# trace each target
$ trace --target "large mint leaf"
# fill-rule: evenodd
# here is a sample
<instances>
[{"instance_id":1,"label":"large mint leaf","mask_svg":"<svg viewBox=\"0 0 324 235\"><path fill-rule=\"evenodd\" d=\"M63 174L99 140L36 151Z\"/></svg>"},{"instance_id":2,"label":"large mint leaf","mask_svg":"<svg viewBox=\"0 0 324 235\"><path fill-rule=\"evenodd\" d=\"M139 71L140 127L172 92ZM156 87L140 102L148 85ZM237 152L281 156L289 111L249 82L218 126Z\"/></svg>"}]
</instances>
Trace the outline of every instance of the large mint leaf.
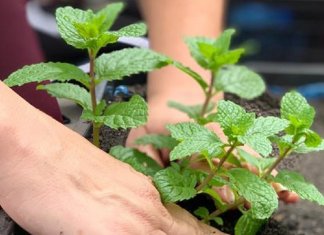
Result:
<instances>
[{"instance_id":1,"label":"large mint leaf","mask_svg":"<svg viewBox=\"0 0 324 235\"><path fill-rule=\"evenodd\" d=\"M118 3L113 3L109 4L104 8L100 10L100 11L96 13L96 16L103 19L99 27L100 32L104 32L109 30L114 23L119 14L122 10L124 6L124 4L120 2Z\"/></svg>"},{"instance_id":2,"label":"large mint leaf","mask_svg":"<svg viewBox=\"0 0 324 235\"><path fill-rule=\"evenodd\" d=\"M88 110L92 110L92 106L91 99L89 92L85 89L77 85L68 83L51 83L53 84L41 85L37 86L37 89L41 90L45 90L51 95L58 98L63 98L71 100L80 105L84 109Z\"/></svg>"},{"instance_id":3,"label":"large mint leaf","mask_svg":"<svg viewBox=\"0 0 324 235\"><path fill-rule=\"evenodd\" d=\"M151 176L153 177L156 173L162 169L162 167L156 163L153 159L146 155L146 154L134 149L122 147L123 146L116 146L111 148L109 154L118 159L130 165L136 170L146 175Z\"/></svg>"},{"instance_id":4,"label":"large mint leaf","mask_svg":"<svg viewBox=\"0 0 324 235\"><path fill-rule=\"evenodd\" d=\"M265 222L265 220L256 219L251 216L251 212L249 211L242 215L238 221L235 226L235 235L254 235L258 232Z\"/></svg>"},{"instance_id":5,"label":"large mint leaf","mask_svg":"<svg viewBox=\"0 0 324 235\"><path fill-rule=\"evenodd\" d=\"M168 125L167 127L171 133L171 136L181 143L173 149L170 154L170 160L175 161L173 160L181 159L187 156L189 156L195 153L200 153L204 154L208 156L214 157L221 153L222 151L221 147L223 144L214 132L198 124L189 122L187 123L181 123L173 125Z\"/></svg>"},{"instance_id":6,"label":"large mint leaf","mask_svg":"<svg viewBox=\"0 0 324 235\"><path fill-rule=\"evenodd\" d=\"M115 103L107 107L106 112L105 110L104 116L97 116L93 115L93 113L88 111L84 111L81 117L84 120L92 121L93 122L103 124L115 129L120 128L126 129L127 128L132 128L137 127L146 123L148 114L147 107L146 103L142 97L135 95L127 102Z\"/></svg>"},{"instance_id":7,"label":"large mint leaf","mask_svg":"<svg viewBox=\"0 0 324 235\"><path fill-rule=\"evenodd\" d=\"M315 186L305 181L304 177L298 173L284 170L278 173L274 179L276 183L277 182L281 184L290 190L295 192L296 193L300 196L300 198L318 203L320 205L324 205L324 197L318 190Z\"/></svg>"},{"instance_id":8,"label":"large mint leaf","mask_svg":"<svg viewBox=\"0 0 324 235\"><path fill-rule=\"evenodd\" d=\"M143 145L152 145L156 148L159 149L166 148L172 150L178 143L179 142L170 136L153 134L149 134L139 138L136 140L136 144Z\"/></svg>"},{"instance_id":9,"label":"large mint leaf","mask_svg":"<svg viewBox=\"0 0 324 235\"><path fill-rule=\"evenodd\" d=\"M278 206L278 202L277 195L273 188L265 181L261 179L249 171L245 169L236 168L228 171L228 175L232 186L238 193L240 195L244 198L251 203L251 214L252 218L259 219L266 219L270 217L274 211Z\"/></svg>"},{"instance_id":10,"label":"large mint leaf","mask_svg":"<svg viewBox=\"0 0 324 235\"><path fill-rule=\"evenodd\" d=\"M222 91L235 94L243 98L248 99L252 99L262 94L265 90L265 84L261 77L256 73L244 66L229 66L219 72L215 78L215 87L218 91Z\"/></svg>"},{"instance_id":11,"label":"large mint leaf","mask_svg":"<svg viewBox=\"0 0 324 235\"><path fill-rule=\"evenodd\" d=\"M71 7L65 7L56 9L56 19L59 31L62 38L70 45L76 48L80 49L84 49L88 48L88 42L89 37L88 34L91 30L91 28L96 28L92 25L88 24L93 18L94 14L91 10L85 11L79 9L75 9ZM94 31L92 32L97 36L99 32ZM87 24L90 27L86 27ZM85 38L86 34L88 38Z\"/></svg>"},{"instance_id":12,"label":"large mint leaf","mask_svg":"<svg viewBox=\"0 0 324 235\"><path fill-rule=\"evenodd\" d=\"M56 63L51 62L47 63L43 63L25 66L22 68L12 73L4 82L7 85L11 87L14 86L20 86L32 82L42 82L48 80L60 81L62 82L70 80L75 80L80 82L87 87L89 87L89 78L87 74L77 67L73 65L65 63Z\"/></svg>"},{"instance_id":13,"label":"large mint leaf","mask_svg":"<svg viewBox=\"0 0 324 235\"><path fill-rule=\"evenodd\" d=\"M153 180L155 185L160 193L161 197L164 202L175 202L189 199L195 196L197 192L196 193L195 187L197 183L196 177L193 177L190 173L190 171L184 170L180 173L175 167L169 167L163 170L162 170L155 174Z\"/></svg>"},{"instance_id":14,"label":"large mint leaf","mask_svg":"<svg viewBox=\"0 0 324 235\"><path fill-rule=\"evenodd\" d=\"M230 101L219 101L216 115L214 115L210 116L211 120L214 121L219 122L225 134L232 139L245 134L249 128L253 125L255 117L255 114L251 113L247 113L243 108Z\"/></svg>"},{"instance_id":15,"label":"large mint leaf","mask_svg":"<svg viewBox=\"0 0 324 235\"><path fill-rule=\"evenodd\" d=\"M99 78L97 82L101 82L103 80L119 80L126 76L129 76L133 74L137 74L142 72L146 72L163 67L173 62L165 56L159 54L148 49L133 48L129 48L102 55L96 60L96 71Z\"/></svg>"},{"instance_id":16,"label":"large mint leaf","mask_svg":"<svg viewBox=\"0 0 324 235\"><path fill-rule=\"evenodd\" d=\"M272 146L270 140L267 138L285 129L290 123L286 120L274 117L260 117L255 119L253 124L248 130L245 134L239 137L239 141L250 146L259 153L264 156L268 156L272 150Z\"/></svg>"},{"instance_id":17,"label":"large mint leaf","mask_svg":"<svg viewBox=\"0 0 324 235\"><path fill-rule=\"evenodd\" d=\"M112 34L119 37L124 37L122 36L129 37L137 37L142 36L146 34L147 30L146 24L142 23L136 23L124 27L118 30L119 31L115 31L109 32Z\"/></svg>"},{"instance_id":18,"label":"large mint leaf","mask_svg":"<svg viewBox=\"0 0 324 235\"><path fill-rule=\"evenodd\" d=\"M173 101L169 101L168 104L168 106L176 109L187 114L190 118L192 118L196 120L200 118L201 115L202 105L184 105L180 103ZM210 112L215 108L215 104L214 103L210 103L207 108L206 113Z\"/></svg>"},{"instance_id":19,"label":"large mint leaf","mask_svg":"<svg viewBox=\"0 0 324 235\"><path fill-rule=\"evenodd\" d=\"M298 93L293 91L285 94L281 101L281 117L286 119L290 121L293 128L289 128L288 132L290 132L287 134L294 134L297 129L299 130L303 128L310 128L313 122L315 115L315 111L313 107L308 104L306 99L301 95Z\"/></svg>"}]
</instances>

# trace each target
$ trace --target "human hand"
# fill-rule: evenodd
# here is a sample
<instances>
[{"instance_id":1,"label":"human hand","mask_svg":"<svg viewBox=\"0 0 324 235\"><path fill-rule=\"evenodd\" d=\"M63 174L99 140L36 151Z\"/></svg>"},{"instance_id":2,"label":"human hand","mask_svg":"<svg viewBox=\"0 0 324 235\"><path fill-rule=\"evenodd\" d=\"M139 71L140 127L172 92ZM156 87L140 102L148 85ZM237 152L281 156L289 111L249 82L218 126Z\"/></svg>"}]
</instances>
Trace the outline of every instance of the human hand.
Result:
<instances>
[{"instance_id":1,"label":"human hand","mask_svg":"<svg viewBox=\"0 0 324 235\"><path fill-rule=\"evenodd\" d=\"M3 208L15 221L32 234L119 234L165 234L176 235L195 234L199 235L210 234L222 234L213 228L203 225L185 211L174 205L163 206L158 193L152 184L150 179L134 170L128 165L120 162L95 147L86 140L39 111L33 108L7 88L0 84L1 93L7 104L2 104L0 134L0 203Z\"/></svg>"}]
</instances>

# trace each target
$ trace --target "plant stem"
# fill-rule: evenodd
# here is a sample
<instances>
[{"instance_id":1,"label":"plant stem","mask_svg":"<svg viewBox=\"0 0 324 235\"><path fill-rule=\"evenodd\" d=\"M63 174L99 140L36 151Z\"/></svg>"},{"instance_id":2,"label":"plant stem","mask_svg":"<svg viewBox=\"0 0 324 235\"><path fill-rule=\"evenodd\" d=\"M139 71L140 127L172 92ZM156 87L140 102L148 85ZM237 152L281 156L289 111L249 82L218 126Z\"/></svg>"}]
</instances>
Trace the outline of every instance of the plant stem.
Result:
<instances>
[{"instance_id":1,"label":"plant stem","mask_svg":"<svg viewBox=\"0 0 324 235\"><path fill-rule=\"evenodd\" d=\"M90 83L90 91L92 107L92 111L95 115L96 106L97 108L96 91L95 72L95 63L96 53L91 49L88 50L89 56L89 61L90 69L89 67ZM100 147L99 137L99 133L100 127L93 122L92 124L93 126L93 143L95 146Z\"/></svg>"},{"instance_id":2,"label":"plant stem","mask_svg":"<svg viewBox=\"0 0 324 235\"><path fill-rule=\"evenodd\" d=\"M225 162L232 152L236 147L238 143L237 142L237 141L233 143L228 151L227 151L225 155L218 164L217 168L216 169L211 171L210 173L204 180L201 184L196 187L196 190L199 191L203 189L213 178L217 173Z\"/></svg>"},{"instance_id":3,"label":"plant stem","mask_svg":"<svg viewBox=\"0 0 324 235\"><path fill-rule=\"evenodd\" d=\"M240 198L233 204L228 205L226 208L225 208L221 210L220 209L216 210L209 215L209 219L210 218L216 217L224 213L229 210L234 209L235 209L245 202L244 198Z\"/></svg>"},{"instance_id":4,"label":"plant stem","mask_svg":"<svg viewBox=\"0 0 324 235\"><path fill-rule=\"evenodd\" d=\"M284 153L279 156L270 168L268 168L266 172L263 174L261 178L263 179L270 175L271 173L279 164L290 152L293 149L290 147L286 149Z\"/></svg>"},{"instance_id":5,"label":"plant stem","mask_svg":"<svg viewBox=\"0 0 324 235\"><path fill-rule=\"evenodd\" d=\"M214 80L216 73L217 75L217 71L214 71L212 74L211 80L208 88L208 91L207 91L205 100L200 114L201 117L204 117L205 113L206 114L208 107L209 104L211 99L213 96L214 83L215 79Z\"/></svg>"}]
</instances>

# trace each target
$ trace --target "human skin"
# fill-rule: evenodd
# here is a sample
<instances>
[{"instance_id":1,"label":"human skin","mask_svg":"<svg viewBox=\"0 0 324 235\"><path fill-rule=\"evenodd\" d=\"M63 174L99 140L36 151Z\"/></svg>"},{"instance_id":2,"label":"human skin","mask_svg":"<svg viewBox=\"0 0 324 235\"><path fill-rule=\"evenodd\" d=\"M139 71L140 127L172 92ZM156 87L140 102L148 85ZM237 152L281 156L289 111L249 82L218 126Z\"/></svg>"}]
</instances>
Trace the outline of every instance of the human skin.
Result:
<instances>
[{"instance_id":1,"label":"human skin","mask_svg":"<svg viewBox=\"0 0 324 235\"><path fill-rule=\"evenodd\" d=\"M0 205L15 221L32 234L56 235L61 234L116 234L120 235L163 234L178 235L197 234L222 234L212 228L202 224L182 209L174 205L165 206L161 203L159 195L149 178L137 172L127 165L117 160L95 147L82 137L62 125L30 105L1 82L0 87L1 98L6 102L1 102L0 125Z\"/></svg>"}]
</instances>

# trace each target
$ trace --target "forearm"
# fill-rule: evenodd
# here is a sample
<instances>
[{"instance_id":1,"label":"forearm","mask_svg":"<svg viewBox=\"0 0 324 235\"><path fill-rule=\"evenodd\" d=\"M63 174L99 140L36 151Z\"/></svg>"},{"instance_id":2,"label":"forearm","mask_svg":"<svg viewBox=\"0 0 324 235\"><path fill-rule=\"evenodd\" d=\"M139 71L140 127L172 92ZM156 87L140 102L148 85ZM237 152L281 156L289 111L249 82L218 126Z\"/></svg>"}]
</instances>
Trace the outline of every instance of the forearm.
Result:
<instances>
[{"instance_id":1,"label":"forearm","mask_svg":"<svg viewBox=\"0 0 324 235\"><path fill-rule=\"evenodd\" d=\"M203 76L207 81L210 77L209 72L200 68L192 58L184 42L185 37L194 36L216 37L221 32L223 20L224 0L205 0L201 1L187 0L166 0L162 1L140 0L142 11L149 28L149 35L150 45L153 50L160 52L177 60L192 68ZM150 74L148 84L148 97L152 98L156 95L171 93L179 91L179 86L184 90L189 90L192 92L200 92L199 88L194 81L173 67L168 67L154 72ZM171 88L171 83L174 88Z\"/></svg>"}]
</instances>

